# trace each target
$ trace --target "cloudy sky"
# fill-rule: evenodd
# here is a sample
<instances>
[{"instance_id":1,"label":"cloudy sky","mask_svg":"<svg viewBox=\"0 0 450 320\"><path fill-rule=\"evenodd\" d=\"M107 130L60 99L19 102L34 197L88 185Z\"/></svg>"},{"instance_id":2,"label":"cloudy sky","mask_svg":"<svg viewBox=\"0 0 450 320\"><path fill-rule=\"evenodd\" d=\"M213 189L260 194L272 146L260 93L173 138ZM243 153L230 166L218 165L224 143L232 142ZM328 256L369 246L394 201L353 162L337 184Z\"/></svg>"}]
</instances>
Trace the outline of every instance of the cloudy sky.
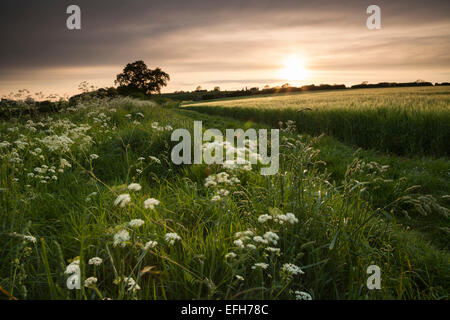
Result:
<instances>
[{"instance_id":1,"label":"cloudy sky","mask_svg":"<svg viewBox=\"0 0 450 320\"><path fill-rule=\"evenodd\" d=\"M160 67L171 75L171 82L162 92L193 89L198 85L210 90L217 85L224 89L234 89L246 86L280 85L286 82L295 85L329 83L355 84L364 81L374 82L389 81L413 81L420 79L435 82L450 81L450 0L369 1L359 0L326 1L322 0L269 1L265 0L205 0L201 1L179 0L152 1L146 0L32 0L0 0L0 96L24 88L34 92L76 94L78 85L83 79L99 87L112 85L116 75L121 71L126 63L141 59L151 68ZM366 26L366 9L372 3L381 7L382 30L369 30ZM81 7L81 30L69 31L66 26L66 9L71 3Z\"/></svg>"}]
</instances>

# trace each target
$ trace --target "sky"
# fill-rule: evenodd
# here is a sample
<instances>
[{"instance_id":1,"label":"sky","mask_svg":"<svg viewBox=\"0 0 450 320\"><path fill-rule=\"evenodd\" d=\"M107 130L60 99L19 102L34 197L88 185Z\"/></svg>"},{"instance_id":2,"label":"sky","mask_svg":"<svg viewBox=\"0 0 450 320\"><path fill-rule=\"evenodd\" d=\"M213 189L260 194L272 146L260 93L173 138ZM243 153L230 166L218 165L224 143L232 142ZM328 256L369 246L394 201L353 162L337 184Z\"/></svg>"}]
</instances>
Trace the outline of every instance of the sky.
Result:
<instances>
[{"instance_id":1,"label":"sky","mask_svg":"<svg viewBox=\"0 0 450 320\"><path fill-rule=\"evenodd\" d=\"M22 89L49 94L77 94L79 82L86 81L97 87L113 86L115 77L127 63L143 59L149 68L160 67L171 76L170 84L162 91L193 90L199 85L206 90L218 86L222 89L233 89L281 85L287 82L296 86L325 83L350 85L364 82L405 82L420 79L433 82L450 81L450 0L367 1L363 0L294 0L240 0L166 0L162 1L136 0L40 0L0 0L0 96ZM376 3L381 9L381 30L369 30L366 25L367 7ZM81 30L68 30L66 24L68 5L77 4L81 9Z\"/></svg>"}]
</instances>

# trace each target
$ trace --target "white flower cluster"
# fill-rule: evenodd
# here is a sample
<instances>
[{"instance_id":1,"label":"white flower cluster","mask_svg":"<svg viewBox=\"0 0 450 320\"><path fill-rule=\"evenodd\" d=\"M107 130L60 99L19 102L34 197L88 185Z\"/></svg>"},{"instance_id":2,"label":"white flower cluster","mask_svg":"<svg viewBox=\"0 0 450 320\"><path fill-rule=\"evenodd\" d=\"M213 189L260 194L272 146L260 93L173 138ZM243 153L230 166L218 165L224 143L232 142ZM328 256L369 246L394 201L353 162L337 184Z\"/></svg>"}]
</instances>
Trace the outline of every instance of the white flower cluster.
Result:
<instances>
[{"instance_id":1,"label":"white flower cluster","mask_svg":"<svg viewBox=\"0 0 450 320\"><path fill-rule=\"evenodd\" d=\"M240 181L237 177L231 176L226 172L221 172L217 174L212 174L208 176L205 180L205 182L204 186L207 187L218 187L222 185L225 185L230 186L237 183L240 183ZM217 188L216 194L212 197L211 201L216 202L221 200L226 197L230 194L230 191L226 189L222 188L218 189Z\"/></svg>"},{"instance_id":2,"label":"white flower cluster","mask_svg":"<svg viewBox=\"0 0 450 320\"><path fill-rule=\"evenodd\" d=\"M243 170L248 171L252 170L252 163L257 163L261 158L257 151L257 142L249 139L246 139L243 146L237 147L227 141L221 141L207 142L202 145L203 152L211 155L215 155L218 150L222 150L222 154L225 154L227 160L222 164L223 168L227 169L236 170Z\"/></svg>"},{"instance_id":3,"label":"white flower cluster","mask_svg":"<svg viewBox=\"0 0 450 320\"><path fill-rule=\"evenodd\" d=\"M257 218L259 223L264 223L270 220L272 220L276 223L280 224L281 225L285 223L293 224L298 223L298 219L296 217L293 213L288 213L284 214L276 214L272 215L266 214L261 215Z\"/></svg>"},{"instance_id":4,"label":"white flower cluster","mask_svg":"<svg viewBox=\"0 0 450 320\"><path fill-rule=\"evenodd\" d=\"M231 176L226 172L219 172L221 173L213 174L209 175L205 180L205 182L204 186L207 187L214 187L221 184L226 185L231 185L240 183L240 181L237 177L233 176Z\"/></svg>"},{"instance_id":5,"label":"white flower cluster","mask_svg":"<svg viewBox=\"0 0 450 320\"><path fill-rule=\"evenodd\" d=\"M152 122L151 126L152 128L153 129L157 131L172 131L173 129L173 127L169 125L164 126L160 126L159 122Z\"/></svg>"},{"instance_id":6,"label":"white flower cluster","mask_svg":"<svg viewBox=\"0 0 450 320\"><path fill-rule=\"evenodd\" d=\"M161 163L160 159L157 158L153 156L149 156L150 159L155 162L159 164L161 164Z\"/></svg>"},{"instance_id":7,"label":"white flower cluster","mask_svg":"<svg viewBox=\"0 0 450 320\"><path fill-rule=\"evenodd\" d=\"M246 230L248 231L234 233L236 240L234 240L234 245L239 248L242 249L246 248L251 249L256 249L256 245L261 245L259 244L265 245L272 244L276 245L280 237L274 232L268 231L261 236L256 235L250 230ZM249 241L253 241L253 243L248 243Z\"/></svg>"},{"instance_id":8,"label":"white flower cluster","mask_svg":"<svg viewBox=\"0 0 450 320\"><path fill-rule=\"evenodd\" d=\"M166 233L165 237L165 241L171 245L174 245L176 241L180 241L181 239L181 237L176 233Z\"/></svg>"},{"instance_id":9,"label":"white flower cluster","mask_svg":"<svg viewBox=\"0 0 450 320\"><path fill-rule=\"evenodd\" d=\"M160 201L156 199L152 198L150 198L144 201L144 207L145 209L149 209L153 210L155 207L155 206L160 204Z\"/></svg>"},{"instance_id":10,"label":"white flower cluster","mask_svg":"<svg viewBox=\"0 0 450 320\"><path fill-rule=\"evenodd\" d=\"M254 270L256 269L260 269L264 270L268 268L269 264L265 263L261 263L263 262L259 263L255 263L251 268Z\"/></svg>"},{"instance_id":11,"label":"white flower cluster","mask_svg":"<svg viewBox=\"0 0 450 320\"><path fill-rule=\"evenodd\" d=\"M88 288L92 288L95 287L98 280L96 277L91 277L87 278L84 282L84 286Z\"/></svg>"},{"instance_id":12,"label":"white flower cluster","mask_svg":"<svg viewBox=\"0 0 450 320\"><path fill-rule=\"evenodd\" d=\"M295 294L296 300L312 300L312 298L310 294L306 292L299 291L295 291L294 294Z\"/></svg>"},{"instance_id":13,"label":"white flower cluster","mask_svg":"<svg viewBox=\"0 0 450 320\"><path fill-rule=\"evenodd\" d=\"M119 207L124 208L127 204L131 202L131 198L129 194L120 194L116 199L114 202L114 206L121 206Z\"/></svg>"},{"instance_id":14,"label":"white flower cluster","mask_svg":"<svg viewBox=\"0 0 450 320\"><path fill-rule=\"evenodd\" d=\"M143 225L144 225L145 222L141 219L135 219L131 220L128 224L131 228L138 228Z\"/></svg>"},{"instance_id":15,"label":"white flower cluster","mask_svg":"<svg viewBox=\"0 0 450 320\"><path fill-rule=\"evenodd\" d=\"M136 291L141 289L139 285L137 284L133 278L129 277L126 277L125 276L124 281L127 287L128 285L127 291L136 292Z\"/></svg>"},{"instance_id":16,"label":"white flower cluster","mask_svg":"<svg viewBox=\"0 0 450 320\"><path fill-rule=\"evenodd\" d=\"M154 248L155 247L158 245L158 242L150 240L150 241L147 242L144 246L144 248L145 250Z\"/></svg>"},{"instance_id":17,"label":"white flower cluster","mask_svg":"<svg viewBox=\"0 0 450 320\"><path fill-rule=\"evenodd\" d=\"M95 257L91 258L88 262L89 265L99 266L104 261L100 258L98 257Z\"/></svg>"},{"instance_id":18,"label":"white flower cluster","mask_svg":"<svg viewBox=\"0 0 450 320\"><path fill-rule=\"evenodd\" d=\"M128 241L130 240L130 236L128 231L126 230L121 230L115 234L114 235L114 241L113 245L116 246L126 247Z\"/></svg>"},{"instance_id":19,"label":"white flower cluster","mask_svg":"<svg viewBox=\"0 0 450 320\"><path fill-rule=\"evenodd\" d=\"M301 270L301 268L291 263L287 263L283 265L281 270L286 273L290 275L294 275L303 274L305 273Z\"/></svg>"},{"instance_id":20,"label":"white flower cluster","mask_svg":"<svg viewBox=\"0 0 450 320\"><path fill-rule=\"evenodd\" d=\"M128 190L133 191L138 191L142 189L141 185L137 183L132 183L128 186Z\"/></svg>"},{"instance_id":21,"label":"white flower cluster","mask_svg":"<svg viewBox=\"0 0 450 320\"><path fill-rule=\"evenodd\" d=\"M76 125L67 119L62 119L54 122L50 122L50 128L46 131L50 134L42 138L36 138L36 140L46 147L49 151L54 152L64 153L69 151L72 145L76 145L81 150L87 150L93 143L93 138L86 133L92 128L89 125L85 124ZM62 132L59 134L55 134L55 132ZM47 121L53 121L48 119Z\"/></svg>"},{"instance_id":22,"label":"white flower cluster","mask_svg":"<svg viewBox=\"0 0 450 320\"><path fill-rule=\"evenodd\" d=\"M21 238L26 241L35 244L37 243L37 241L36 237L29 235L28 235L19 234L15 232L10 235L16 237Z\"/></svg>"}]
</instances>

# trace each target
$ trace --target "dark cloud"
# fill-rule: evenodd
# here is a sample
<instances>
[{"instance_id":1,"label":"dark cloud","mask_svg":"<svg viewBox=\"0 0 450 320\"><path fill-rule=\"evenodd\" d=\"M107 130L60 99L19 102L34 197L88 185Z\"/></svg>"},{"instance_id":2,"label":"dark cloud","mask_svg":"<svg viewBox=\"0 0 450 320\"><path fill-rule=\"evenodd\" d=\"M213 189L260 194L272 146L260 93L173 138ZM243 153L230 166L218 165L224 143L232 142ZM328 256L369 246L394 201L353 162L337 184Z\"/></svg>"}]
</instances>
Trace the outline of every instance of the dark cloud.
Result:
<instances>
[{"instance_id":1,"label":"dark cloud","mask_svg":"<svg viewBox=\"0 0 450 320\"><path fill-rule=\"evenodd\" d=\"M277 63L270 59L271 51L290 52L297 49L317 59L311 62L311 67L337 69L350 66L348 58L358 50L365 53L352 64L353 69L368 63L363 59L391 52L390 56L377 62L387 67L394 66L414 65L418 67L449 67L449 23L450 1L431 0L427 1L376 1L382 9L383 32L381 37L369 33L365 26L365 9L373 2L363 0L341 1L304 1L230 0L226 1L206 0L202 1L86 0L70 1L60 0L40 1L18 0L1 0L0 8L0 89L10 83L30 79L30 74L40 74L43 78L48 76L48 71L65 73L60 75L70 79L75 68L110 69L120 69L125 63L138 59L145 59L151 67L157 65L182 73L211 72L212 78L219 78L221 72L243 71L250 72L276 68ZM68 31L65 24L67 6L75 3L82 8L82 31ZM405 49L413 52L413 57ZM242 79L252 79L247 76Z\"/></svg>"}]
</instances>

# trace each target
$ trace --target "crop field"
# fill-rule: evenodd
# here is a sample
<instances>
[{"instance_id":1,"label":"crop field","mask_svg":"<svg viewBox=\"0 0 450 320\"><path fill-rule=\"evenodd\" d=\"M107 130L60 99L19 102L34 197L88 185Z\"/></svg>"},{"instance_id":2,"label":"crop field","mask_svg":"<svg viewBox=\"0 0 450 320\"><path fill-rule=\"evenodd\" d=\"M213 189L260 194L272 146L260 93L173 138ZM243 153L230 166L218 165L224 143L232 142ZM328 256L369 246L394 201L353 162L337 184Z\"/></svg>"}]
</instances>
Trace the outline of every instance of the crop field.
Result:
<instances>
[{"instance_id":1,"label":"crop field","mask_svg":"<svg viewBox=\"0 0 450 320\"><path fill-rule=\"evenodd\" d=\"M446 87L425 87L421 88L402 88L368 89L275 95L258 98L227 99L200 103L186 103L186 107L200 111L219 115L232 116L237 119L266 123L277 128L279 121L294 120L300 132L316 135L324 133L334 137L343 142L368 149L372 148L387 153L392 153L402 155L430 155L438 157L450 155L449 143L450 139L450 89Z\"/></svg>"},{"instance_id":2,"label":"crop field","mask_svg":"<svg viewBox=\"0 0 450 320\"><path fill-rule=\"evenodd\" d=\"M450 288L449 220L450 164L448 157L450 90L445 88L403 88L314 93L214 101L178 106L128 98L90 99L57 112L33 113L0 120L0 299L341 299L448 299ZM280 128L280 169L276 175L262 176L257 165L247 167L228 167L217 164L175 165L171 160L171 133L179 127L193 132L193 120L202 120L204 128ZM378 266L381 273L381 287L372 291L368 286L368 266ZM81 290L71 290L79 284Z\"/></svg>"}]
</instances>

